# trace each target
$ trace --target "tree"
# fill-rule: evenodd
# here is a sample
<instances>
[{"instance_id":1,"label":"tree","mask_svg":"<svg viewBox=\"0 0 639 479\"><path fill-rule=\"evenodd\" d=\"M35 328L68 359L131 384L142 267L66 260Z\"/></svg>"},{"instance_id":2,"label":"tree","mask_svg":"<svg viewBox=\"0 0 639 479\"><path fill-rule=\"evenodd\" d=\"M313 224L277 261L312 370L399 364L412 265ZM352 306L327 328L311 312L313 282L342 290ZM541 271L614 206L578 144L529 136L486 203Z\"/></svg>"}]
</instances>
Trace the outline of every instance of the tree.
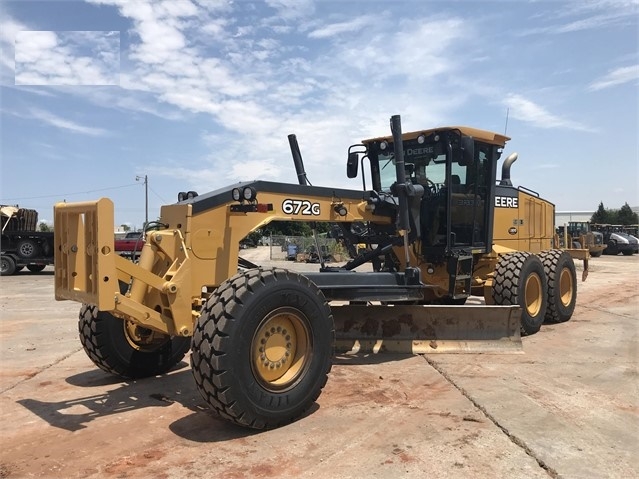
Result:
<instances>
[{"instance_id":1,"label":"tree","mask_svg":"<svg viewBox=\"0 0 639 479\"><path fill-rule=\"evenodd\" d=\"M44 232L48 232L52 231L52 229L48 224L44 222L40 222L38 227L39 231Z\"/></svg>"},{"instance_id":2,"label":"tree","mask_svg":"<svg viewBox=\"0 0 639 479\"><path fill-rule=\"evenodd\" d=\"M120 225L121 229L126 232L127 232L131 229L129 225L125 224L121 224L123 225Z\"/></svg>"},{"instance_id":3,"label":"tree","mask_svg":"<svg viewBox=\"0 0 639 479\"><path fill-rule=\"evenodd\" d=\"M604 208L603 202L601 202L596 212L591 216L591 223L600 224L611 224L622 225L639 224L639 217L630 207L627 202L619 209L610 209Z\"/></svg>"},{"instance_id":4,"label":"tree","mask_svg":"<svg viewBox=\"0 0 639 479\"><path fill-rule=\"evenodd\" d=\"M626 225L637 224L639 223L639 216L634 212L628 204L627 201L620 209L617 214L617 220L616 224Z\"/></svg>"},{"instance_id":5,"label":"tree","mask_svg":"<svg viewBox=\"0 0 639 479\"><path fill-rule=\"evenodd\" d=\"M609 210L604 207L603 202L600 202L597 210L592 216L590 222L596 224L609 224L611 221L611 215Z\"/></svg>"}]
</instances>

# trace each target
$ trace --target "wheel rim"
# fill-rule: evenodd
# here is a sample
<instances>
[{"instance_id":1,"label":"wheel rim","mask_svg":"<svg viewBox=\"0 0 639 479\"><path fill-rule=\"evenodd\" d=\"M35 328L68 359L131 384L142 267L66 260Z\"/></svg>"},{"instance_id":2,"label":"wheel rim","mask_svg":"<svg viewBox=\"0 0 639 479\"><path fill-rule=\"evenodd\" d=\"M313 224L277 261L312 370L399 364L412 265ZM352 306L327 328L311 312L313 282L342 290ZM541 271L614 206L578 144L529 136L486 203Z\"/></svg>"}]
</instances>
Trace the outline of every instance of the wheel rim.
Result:
<instances>
[{"instance_id":1,"label":"wheel rim","mask_svg":"<svg viewBox=\"0 0 639 479\"><path fill-rule=\"evenodd\" d=\"M532 317L534 317L538 315L541 309L543 300L542 283L540 277L536 274L532 274L526 279L525 288L525 305L527 313Z\"/></svg>"},{"instance_id":2,"label":"wheel rim","mask_svg":"<svg viewBox=\"0 0 639 479\"><path fill-rule=\"evenodd\" d=\"M33 254L34 248L32 244L30 243L26 243L22 245L20 249L23 256L29 256Z\"/></svg>"},{"instance_id":3,"label":"wheel rim","mask_svg":"<svg viewBox=\"0 0 639 479\"><path fill-rule=\"evenodd\" d=\"M572 276L570 272L566 267L561 271L559 284L560 288L560 296L562 304L566 307L569 306L572 301L573 293L574 286Z\"/></svg>"},{"instance_id":4,"label":"wheel rim","mask_svg":"<svg viewBox=\"0 0 639 479\"><path fill-rule=\"evenodd\" d=\"M263 319L253 338L251 350L253 374L261 385L269 391L279 392L292 386L305 372L310 361L311 351L310 337L307 319L299 310L287 307L278 309L272 312Z\"/></svg>"},{"instance_id":5,"label":"wheel rim","mask_svg":"<svg viewBox=\"0 0 639 479\"><path fill-rule=\"evenodd\" d=\"M124 324L124 331L126 340L134 349L147 352L154 351L161 345L165 343L168 338L165 334L157 332L147 328L142 327L131 321L125 319Z\"/></svg>"}]
</instances>

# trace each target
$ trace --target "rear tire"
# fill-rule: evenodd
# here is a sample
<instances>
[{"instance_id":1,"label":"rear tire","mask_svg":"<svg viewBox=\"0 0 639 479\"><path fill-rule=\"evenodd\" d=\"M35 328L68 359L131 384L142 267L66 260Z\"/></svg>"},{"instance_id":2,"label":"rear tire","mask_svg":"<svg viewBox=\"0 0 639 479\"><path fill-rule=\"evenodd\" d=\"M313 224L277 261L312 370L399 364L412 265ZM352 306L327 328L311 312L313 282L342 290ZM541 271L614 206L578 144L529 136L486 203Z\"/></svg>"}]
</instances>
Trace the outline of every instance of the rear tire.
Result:
<instances>
[{"instance_id":1,"label":"rear tire","mask_svg":"<svg viewBox=\"0 0 639 479\"><path fill-rule=\"evenodd\" d=\"M599 257L601 256L603 252L601 251L597 251L595 252L591 252L590 255L592 257Z\"/></svg>"},{"instance_id":2,"label":"rear tire","mask_svg":"<svg viewBox=\"0 0 639 479\"><path fill-rule=\"evenodd\" d=\"M190 337L172 337L143 328L135 326L132 322L119 319L109 313L100 311L93 305L83 305L80 311L79 320L79 331L80 339L85 351L94 364L106 372L126 378L142 378L166 373L183 359L190 346Z\"/></svg>"},{"instance_id":3,"label":"rear tire","mask_svg":"<svg viewBox=\"0 0 639 479\"><path fill-rule=\"evenodd\" d=\"M576 271L573 259L567 251L555 250L543 251L539 256L544 266L547 279L547 288L548 302L545 320L549 322L558 323L568 321L571 317L575 308L577 296L577 284Z\"/></svg>"},{"instance_id":4,"label":"rear tire","mask_svg":"<svg viewBox=\"0 0 639 479\"><path fill-rule=\"evenodd\" d=\"M2 255L0 259L0 276L8 276L13 275L16 271L16 264L14 260L10 256L6 256Z\"/></svg>"},{"instance_id":5,"label":"rear tire","mask_svg":"<svg viewBox=\"0 0 639 479\"><path fill-rule=\"evenodd\" d=\"M538 332L544 321L547 307L547 281L543 265L539 257L527 252L513 252L500 257L496 270L492 292L492 299L496 305L518 305L522 308L521 325L521 335L530 335Z\"/></svg>"},{"instance_id":6,"label":"rear tire","mask_svg":"<svg viewBox=\"0 0 639 479\"><path fill-rule=\"evenodd\" d=\"M277 427L292 422L306 412L318 397L327 380L331 365L334 331L332 315L325 297L316 285L302 275L281 269L264 269L258 268L239 273L221 284L206 302L194 332L191 359L193 374L199 392L217 414L240 425L258 429Z\"/></svg>"},{"instance_id":7,"label":"rear tire","mask_svg":"<svg viewBox=\"0 0 639 479\"><path fill-rule=\"evenodd\" d=\"M624 250L626 251L622 251L622 254L626 256L629 256L634 254L634 251L632 250Z\"/></svg>"},{"instance_id":8,"label":"rear tire","mask_svg":"<svg viewBox=\"0 0 639 479\"><path fill-rule=\"evenodd\" d=\"M34 265L28 265L26 266L28 270L35 273L43 271L45 269L46 265L36 264L32 264Z\"/></svg>"}]
</instances>

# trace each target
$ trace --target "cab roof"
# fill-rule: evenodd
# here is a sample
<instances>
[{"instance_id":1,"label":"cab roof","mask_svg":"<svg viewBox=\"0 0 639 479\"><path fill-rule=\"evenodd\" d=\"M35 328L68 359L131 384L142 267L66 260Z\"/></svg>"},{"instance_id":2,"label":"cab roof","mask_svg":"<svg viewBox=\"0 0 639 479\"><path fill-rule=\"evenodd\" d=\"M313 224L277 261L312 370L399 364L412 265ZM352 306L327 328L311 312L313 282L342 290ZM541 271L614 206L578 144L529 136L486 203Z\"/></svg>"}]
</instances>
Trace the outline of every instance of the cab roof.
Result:
<instances>
[{"instance_id":1,"label":"cab roof","mask_svg":"<svg viewBox=\"0 0 639 479\"><path fill-rule=\"evenodd\" d=\"M501 134L485 130L464 126L449 126L445 127L442 127L403 133L401 138L404 140L412 140L423 134L427 136L433 133L452 130L459 130L465 135L471 136L475 139L487 143L503 147L511 138ZM386 136L363 140L362 143L366 144L374 142L384 141L393 142L393 136Z\"/></svg>"}]
</instances>

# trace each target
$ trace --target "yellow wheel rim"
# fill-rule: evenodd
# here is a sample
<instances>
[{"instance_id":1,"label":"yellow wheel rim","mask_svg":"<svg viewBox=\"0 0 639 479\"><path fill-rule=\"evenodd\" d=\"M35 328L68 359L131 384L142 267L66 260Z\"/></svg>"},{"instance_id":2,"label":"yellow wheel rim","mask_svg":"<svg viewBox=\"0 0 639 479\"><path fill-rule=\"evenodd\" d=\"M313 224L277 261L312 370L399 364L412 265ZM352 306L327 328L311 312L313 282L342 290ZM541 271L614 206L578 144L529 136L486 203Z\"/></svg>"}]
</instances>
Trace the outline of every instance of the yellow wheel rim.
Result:
<instances>
[{"instance_id":1,"label":"yellow wheel rim","mask_svg":"<svg viewBox=\"0 0 639 479\"><path fill-rule=\"evenodd\" d=\"M525 305L527 313L532 317L536 317L539 313L542 307L543 299L542 283L540 278L535 272L526 279L525 288Z\"/></svg>"},{"instance_id":2,"label":"yellow wheel rim","mask_svg":"<svg viewBox=\"0 0 639 479\"><path fill-rule=\"evenodd\" d=\"M146 328L140 326L133 322L128 320L123 320L125 337L130 346L135 349L141 351L153 351L157 349L157 347L167 342L168 336L162 333Z\"/></svg>"},{"instance_id":3,"label":"yellow wheel rim","mask_svg":"<svg viewBox=\"0 0 639 479\"><path fill-rule=\"evenodd\" d=\"M572 276L570 271L567 267L561 270L559 283L560 293L560 299L562 304L566 307L568 307L572 301L573 295L574 285Z\"/></svg>"},{"instance_id":4,"label":"yellow wheel rim","mask_svg":"<svg viewBox=\"0 0 639 479\"><path fill-rule=\"evenodd\" d=\"M304 315L299 311L293 308L278 308L263 319L254 336L251 349L252 366L255 377L265 389L272 391L281 391L293 385L304 373L310 360L310 335Z\"/></svg>"}]
</instances>

